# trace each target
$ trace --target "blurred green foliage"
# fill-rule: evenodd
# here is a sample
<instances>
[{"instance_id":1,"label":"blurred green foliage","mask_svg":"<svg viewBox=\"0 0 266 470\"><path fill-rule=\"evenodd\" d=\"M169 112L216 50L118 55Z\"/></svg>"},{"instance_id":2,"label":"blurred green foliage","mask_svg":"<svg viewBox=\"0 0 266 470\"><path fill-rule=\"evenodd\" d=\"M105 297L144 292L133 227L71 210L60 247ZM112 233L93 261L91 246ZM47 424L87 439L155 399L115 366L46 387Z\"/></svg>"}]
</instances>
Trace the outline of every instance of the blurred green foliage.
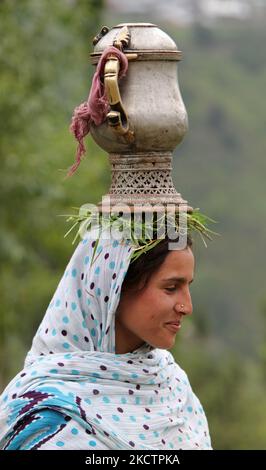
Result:
<instances>
[{"instance_id":1,"label":"blurred green foliage","mask_svg":"<svg viewBox=\"0 0 266 470\"><path fill-rule=\"evenodd\" d=\"M265 108L263 100L266 72L265 52L262 47L266 38L265 25L248 22L221 22L212 27L197 25L177 31L169 27L168 32L184 52L184 58L179 67L179 82L190 120L190 132L176 152L174 173L176 186L185 198L218 221L215 229L223 236L209 244L206 251L199 243L195 248L197 262L195 279L192 290L194 301L194 317L191 325L185 326L174 351L175 357L189 374L192 383L206 409L214 448L223 449L266 449L265 350L266 331L265 326L265 261L266 213L265 184L266 164Z\"/></svg>"},{"instance_id":2,"label":"blurred green foliage","mask_svg":"<svg viewBox=\"0 0 266 470\"><path fill-rule=\"evenodd\" d=\"M102 151L88 139L88 157L78 175L65 180L66 170L74 161L76 144L68 129L74 107L86 99L90 86L92 70L88 60L93 38L100 28L101 1L47 1L23 0L19 1L3 1L0 5L0 15L2 38L0 46L1 132L1 213L0 249L1 271L0 276L1 296L0 335L1 386L22 366L25 352L29 348L33 334L47 307L52 293L73 250L70 239L63 239L67 228L65 219L57 215L71 212L71 207L99 200L109 184L108 162Z\"/></svg>"},{"instance_id":3,"label":"blurred green foliage","mask_svg":"<svg viewBox=\"0 0 266 470\"><path fill-rule=\"evenodd\" d=\"M266 449L265 353L266 336L264 311L266 286L265 275L266 203L265 198L266 151L264 91L266 75L265 51L262 47L266 38L266 25L248 22L221 22L210 28L199 25L178 31L169 27L168 31L184 52L184 58L179 67L179 80L190 121L190 132L175 153L175 177L176 187L189 202L218 221L215 229L223 236L208 244L207 251L198 243L195 248L197 262L196 275L197 282L193 284L192 293L194 300L193 330L185 331L174 351L176 359L189 372L190 378L206 409L215 449Z\"/></svg>"},{"instance_id":4,"label":"blurred green foliage","mask_svg":"<svg viewBox=\"0 0 266 470\"><path fill-rule=\"evenodd\" d=\"M266 149L264 95L266 69L265 50L266 29L252 24L221 23L210 29L200 25L178 30L168 25L166 29L184 52L184 59L179 68L179 82L190 120L190 133L176 151L174 177L177 188L190 203L220 222L213 228L222 234L222 238L208 245L207 251L200 242L195 245L196 260L196 280L193 286L194 316L185 323L173 352L178 362L186 371L207 413L214 447L221 449L245 449L266 448L266 400L264 391L266 383L265 276L264 242L266 233L265 215L265 153ZM1 177L0 284L1 288L0 339L1 389L21 367L33 336L73 250L71 238L63 239L67 228L65 220L57 215L71 212L71 207L77 207L87 202L97 203L108 190L110 175L106 156L89 137L86 141L87 155L77 173L72 178L64 179L68 167L73 163L76 145L68 129L74 107L86 98L90 87L92 70L87 57L92 49L92 39L105 22L103 1L81 0L19 0L3 0L0 4L0 21L2 37L0 45ZM125 18L110 18L110 26Z\"/></svg>"}]
</instances>

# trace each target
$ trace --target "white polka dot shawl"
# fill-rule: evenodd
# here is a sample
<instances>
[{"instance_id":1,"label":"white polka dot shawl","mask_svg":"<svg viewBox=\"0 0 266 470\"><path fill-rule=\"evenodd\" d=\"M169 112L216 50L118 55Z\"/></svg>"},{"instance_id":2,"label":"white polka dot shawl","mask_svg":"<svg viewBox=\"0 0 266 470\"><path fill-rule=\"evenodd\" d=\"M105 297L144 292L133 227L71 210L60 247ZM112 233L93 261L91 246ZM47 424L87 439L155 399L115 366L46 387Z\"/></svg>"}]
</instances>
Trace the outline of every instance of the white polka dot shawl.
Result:
<instances>
[{"instance_id":1,"label":"white polka dot shawl","mask_svg":"<svg viewBox=\"0 0 266 470\"><path fill-rule=\"evenodd\" d=\"M192 390L185 372L178 366L169 351L156 349L146 344L134 352L119 355L115 353L115 314L119 302L121 286L129 265L132 248L129 241L125 243L102 235L98 244L94 263L90 265L96 241L92 231L77 247L57 288L33 341L32 347L26 358L24 369L12 380L0 397L0 448L8 450L49 449L154 449L158 450L185 449L210 449L211 445L207 421L202 406Z\"/></svg>"}]
</instances>

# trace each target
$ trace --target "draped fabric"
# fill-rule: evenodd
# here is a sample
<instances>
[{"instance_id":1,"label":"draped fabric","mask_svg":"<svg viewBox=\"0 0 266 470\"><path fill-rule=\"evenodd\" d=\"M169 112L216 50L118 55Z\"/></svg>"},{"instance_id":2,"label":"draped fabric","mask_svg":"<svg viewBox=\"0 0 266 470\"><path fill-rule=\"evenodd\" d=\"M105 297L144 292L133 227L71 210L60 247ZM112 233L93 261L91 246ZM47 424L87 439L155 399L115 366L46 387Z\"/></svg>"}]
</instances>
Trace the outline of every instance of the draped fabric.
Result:
<instances>
[{"instance_id":1,"label":"draped fabric","mask_svg":"<svg viewBox=\"0 0 266 470\"><path fill-rule=\"evenodd\" d=\"M103 77L105 65L110 56L118 57L119 63L119 79L122 79L126 74L128 67L128 60L125 54L115 47L110 46L104 50L99 60L95 74L94 74L90 91L87 101L82 103L75 108L70 127L70 130L74 135L78 143L76 155L76 160L69 170L68 176L71 176L77 169L85 152L84 138L90 131L91 124L100 125L106 118L107 113L110 107L106 94Z\"/></svg>"},{"instance_id":2,"label":"draped fabric","mask_svg":"<svg viewBox=\"0 0 266 470\"><path fill-rule=\"evenodd\" d=\"M119 302L122 283L129 265L132 248L129 240L119 240L101 235L93 265L91 261L96 242L93 230L77 247L57 288L33 341L31 349L26 358L24 368L10 383L0 397L0 448L8 450L49 449L198 449L210 449L211 445L207 422L202 406L192 390L186 374L176 363L171 353L162 349L156 349L146 343L137 350L124 354L115 354L115 315Z\"/></svg>"}]
</instances>

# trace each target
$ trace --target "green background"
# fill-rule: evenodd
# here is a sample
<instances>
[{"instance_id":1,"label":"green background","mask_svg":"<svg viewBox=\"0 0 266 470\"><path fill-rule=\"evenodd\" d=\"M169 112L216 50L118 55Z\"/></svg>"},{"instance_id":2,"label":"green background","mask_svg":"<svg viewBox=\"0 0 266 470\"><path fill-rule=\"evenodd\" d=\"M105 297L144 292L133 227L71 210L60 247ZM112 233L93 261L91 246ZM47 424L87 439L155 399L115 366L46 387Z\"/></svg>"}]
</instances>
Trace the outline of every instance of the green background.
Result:
<instances>
[{"instance_id":1,"label":"green background","mask_svg":"<svg viewBox=\"0 0 266 470\"><path fill-rule=\"evenodd\" d=\"M184 141L175 151L173 175L175 186L192 205L218 221L214 228L222 235L205 248L199 238L195 244L196 272L192 288L194 315L185 322L173 352L177 361L187 372L193 387L206 410L214 449L266 449L266 342L265 318L266 314L265 270L266 209L265 190L266 159L265 106L266 63L265 58L266 27L263 21L246 20L241 22L221 21L209 26L196 23L188 27L175 27L166 23L159 24L177 43L185 56L179 67L179 85L189 116L190 130ZM1 167L0 248L1 269L0 276L1 303L0 308L0 384L1 390L20 369L32 339L74 249L71 237L63 238L68 228L65 218L58 217L87 202L97 203L108 190L110 177L107 155L88 137L86 141L87 155L73 178L64 179L68 167L73 163L76 145L68 129L74 107L86 99L90 87L92 71L88 58L92 48L92 40L104 23L110 27L122 21L153 22L152 14L147 18L112 13L102 1L3 0L0 4L1 41L0 46Z\"/></svg>"}]
</instances>

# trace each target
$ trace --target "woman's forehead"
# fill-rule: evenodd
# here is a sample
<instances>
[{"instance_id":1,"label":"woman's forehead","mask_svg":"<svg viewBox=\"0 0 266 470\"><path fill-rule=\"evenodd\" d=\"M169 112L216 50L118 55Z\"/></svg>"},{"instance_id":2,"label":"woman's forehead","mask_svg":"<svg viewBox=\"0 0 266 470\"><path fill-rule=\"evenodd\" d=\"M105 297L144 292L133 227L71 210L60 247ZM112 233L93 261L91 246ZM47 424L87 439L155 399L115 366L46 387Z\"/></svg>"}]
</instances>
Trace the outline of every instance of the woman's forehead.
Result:
<instances>
[{"instance_id":1,"label":"woman's forehead","mask_svg":"<svg viewBox=\"0 0 266 470\"><path fill-rule=\"evenodd\" d=\"M194 267L194 255L190 249L183 250L172 251L168 254L160 268L155 274L157 278L161 279L167 279L182 278L184 282L189 282L193 279Z\"/></svg>"}]
</instances>

